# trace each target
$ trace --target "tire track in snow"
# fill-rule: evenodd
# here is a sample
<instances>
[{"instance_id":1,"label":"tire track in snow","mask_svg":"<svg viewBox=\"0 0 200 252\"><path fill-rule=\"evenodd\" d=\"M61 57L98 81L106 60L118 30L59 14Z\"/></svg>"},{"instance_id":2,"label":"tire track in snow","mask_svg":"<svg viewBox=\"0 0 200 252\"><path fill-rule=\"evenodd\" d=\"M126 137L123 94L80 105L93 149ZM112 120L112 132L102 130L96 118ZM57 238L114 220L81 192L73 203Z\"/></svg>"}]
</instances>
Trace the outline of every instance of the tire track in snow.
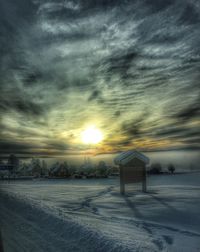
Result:
<instances>
[{"instance_id":1,"label":"tire track in snow","mask_svg":"<svg viewBox=\"0 0 200 252\"><path fill-rule=\"evenodd\" d=\"M113 219L111 220L120 223L125 223L132 224L136 227L146 232L151 239L152 243L154 243L158 250L159 251L173 251L168 246L172 246L174 242L174 238L169 234L169 230L174 236L174 233L182 236L183 235L186 237L195 238L199 238L200 241L200 233L195 232L181 229L153 222L148 221L144 221L141 219L135 219L137 218L131 219L116 217L112 217L107 219Z\"/></svg>"},{"instance_id":2,"label":"tire track in snow","mask_svg":"<svg viewBox=\"0 0 200 252\"><path fill-rule=\"evenodd\" d=\"M99 211L97 207L91 205L92 201L101 197L110 192L111 192L114 187L115 186L111 186L109 187L105 190L101 191L97 194L92 196L86 197L84 199L80 204L80 207L78 207L71 210L76 211L78 211L82 209L86 208L92 212L94 214L99 215Z\"/></svg>"},{"instance_id":3,"label":"tire track in snow","mask_svg":"<svg viewBox=\"0 0 200 252\"><path fill-rule=\"evenodd\" d=\"M165 234L166 230L167 231L173 232L192 237L199 237L200 239L200 234L191 231L183 230L165 225L160 224L158 223L154 223L142 220L142 216L135 219L128 220L128 222L133 224L134 225L142 231L146 233L151 240L152 243L154 244L158 251L166 252L170 251L169 247L173 245L174 241L174 238L169 234ZM77 212L84 209L88 209L86 210L91 213L99 216L99 218L106 219L111 219L107 216L99 213L99 208L94 206L96 205L92 203L93 201L102 197L106 194L111 193L114 187L115 186L110 186L105 190L101 191L97 194L87 197L80 203L80 207L77 207L71 210ZM124 221L124 219L122 218L115 217L111 217L113 220L113 218L119 222Z\"/></svg>"},{"instance_id":4,"label":"tire track in snow","mask_svg":"<svg viewBox=\"0 0 200 252\"><path fill-rule=\"evenodd\" d=\"M196 232L185 230L184 230L177 228L171 227L167 225L163 225L158 223L154 223L146 221L134 220L135 221L130 221L136 223L139 225L141 224L148 228L155 228L160 230L163 229L174 232L177 232L184 235L188 235L188 236L200 238L200 234Z\"/></svg>"},{"instance_id":5,"label":"tire track in snow","mask_svg":"<svg viewBox=\"0 0 200 252\"><path fill-rule=\"evenodd\" d=\"M136 227L147 233L150 238L151 236L151 242L155 245L159 252L160 251L168 251L167 246L173 244L173 238L170 236L165 236L161 235L153 230L151 226L148 223L144 222L140 221L142 222L135 222ZM80 203L80 207L74 208L73 211L79 211L86 208L88 210L92 213L96 215L98 215L103 218L108 217L99 214L99 210L97 207L93 206L92 205L92 201L93 201L100 198L106 194L111 192L114 187L115 186L110 186L105 190L101 191L97 194L92 196L87 197Z\"/></svg>"},{"instance_id":6,"label":"tire track in snow","mask_svg":"<svg viewBox=\"0 0 200 252\"><path fill-rule=\"evenodd\" d=\"M169 226L142 220L142 216L139 216L134 219L129 219L128 221L129 225L131 223L142 231L145 232L155 246L157 251L167 252L170 251L170 245L171 247L174 243L174 239L172 235L168 234L169 232L176 233L186 236L200 238L200 234L190 231L186 230L182 230L174 227ZM75 213L79 211L85 209L90 213L97 215L101 219L105 221L107 219L109 222L110 218L114 220L119 223L127 222L127 219L115 217L108 217L108 216L101 213L100 215L99 211L99 207L96 207L93 203L94 200L99 199L109 193L112 193L112 191L115 186L110 186L105 190L101 191L97 194L87 197L85 197L83 201L80 203L80 207L77 207L71 210L75 211L74 215Z\"/></svg>"},{"instance_id":7,"label":"tire track in snow","mask_svg":"<svg viewBox=\"0 0 200 252\"><path fill-rule=\"evenodd\" d=\"M148 224L147 226L145 221L144 223L141 224L141 228L148 233L148 234L151 238L153 240L151 240L153 244L157 247L158 251L168 251L167 246L168 248L168 243L167 243L165 238L156 231L152 229ZM174 238L170 237L172 240L173 242L173 239Z\"/></svg>"}]
</instances>

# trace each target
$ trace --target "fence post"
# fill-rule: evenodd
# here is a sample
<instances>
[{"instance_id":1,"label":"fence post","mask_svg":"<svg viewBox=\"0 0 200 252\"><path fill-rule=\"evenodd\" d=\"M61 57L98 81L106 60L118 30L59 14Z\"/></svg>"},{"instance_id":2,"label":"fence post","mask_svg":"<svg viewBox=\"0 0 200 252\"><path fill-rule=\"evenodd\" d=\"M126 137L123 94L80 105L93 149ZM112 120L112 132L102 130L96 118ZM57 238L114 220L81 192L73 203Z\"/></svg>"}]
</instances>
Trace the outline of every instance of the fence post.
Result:
<instances>
[{"instance_id":1,"label":"fence post","mask_svg":"<svg viewBox=\"0 0 200 252\"><path fill-rule=\"evenodd\" d=\"M146 167L142 168L144 169L143 172L143 176L144 178L143 177L142 188L143 192L146 192L147 191L146 180Z\"/></svg>"},{"instance_id":2,"label":"fence post","mask_svg":"<svg viewBox=\"0 0 200 252\"><path fill-rule=\"evenodd\" d=\"M125 186L123 172L123 166L120 166L120 192L123 196L125 193Z\"/></svg>"}]
</instances>

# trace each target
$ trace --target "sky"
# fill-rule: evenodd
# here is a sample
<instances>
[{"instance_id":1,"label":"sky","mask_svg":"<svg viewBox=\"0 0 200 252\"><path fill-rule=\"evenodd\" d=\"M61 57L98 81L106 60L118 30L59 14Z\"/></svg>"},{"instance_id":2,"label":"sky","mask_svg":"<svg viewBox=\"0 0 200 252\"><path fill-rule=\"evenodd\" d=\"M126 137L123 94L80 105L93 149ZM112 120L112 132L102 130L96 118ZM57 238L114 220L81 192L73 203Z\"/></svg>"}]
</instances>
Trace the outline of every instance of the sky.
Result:
<instances>
[{"instance_id":1,"label":"sky","mask_svg":"<svg viewBox=\"0 0 200 252\"><path fill-rule=\"evenodd\" d=\"M94 154L113 153L128 149L136 149L146 151L182 149L200 149L200 87L200 0L67 0L63 1L55 0L0 0L0 152L2 156L12 153L20 155L58 156L67 155L79 155L89 151ZM101 130L103 137L101 143L90 146L81 141L81 132L92 125Z\"/></svg>"}]
</instances>

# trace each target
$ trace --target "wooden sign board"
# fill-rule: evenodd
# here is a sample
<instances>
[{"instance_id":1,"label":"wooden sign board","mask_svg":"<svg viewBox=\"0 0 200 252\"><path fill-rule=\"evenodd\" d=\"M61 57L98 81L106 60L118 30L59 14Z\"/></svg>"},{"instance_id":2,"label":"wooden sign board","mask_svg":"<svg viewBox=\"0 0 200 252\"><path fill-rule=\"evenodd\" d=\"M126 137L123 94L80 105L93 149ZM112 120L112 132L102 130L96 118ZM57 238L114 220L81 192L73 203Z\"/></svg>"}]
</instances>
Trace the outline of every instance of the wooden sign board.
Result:
<instances>
[{"instance_id":1,"label":"wooden sign board","mask_svg":"<svg viewBox=\"0 0 200 252\"><path fill-rule=\"evenodd\" d=\"M143 191L146 192L146 173L145 166L140 166L136 167L130 166L121 166L120 169L120 188L121 194L124 194L125 192L125 184L136 183L142 182Z\"/></svg>"},{"instance_id":2,"label":"wooden sign board","mask_svg":"<svg viewBox=\"0 0 200 252\"><path fill-rule=\"evenodd\" d=\"M144 179L144 168L140 167L136 168L137 167L123 167L122 170L122 176L124 183L131 183L142 182Z\"/></svg>"}]
</instances>

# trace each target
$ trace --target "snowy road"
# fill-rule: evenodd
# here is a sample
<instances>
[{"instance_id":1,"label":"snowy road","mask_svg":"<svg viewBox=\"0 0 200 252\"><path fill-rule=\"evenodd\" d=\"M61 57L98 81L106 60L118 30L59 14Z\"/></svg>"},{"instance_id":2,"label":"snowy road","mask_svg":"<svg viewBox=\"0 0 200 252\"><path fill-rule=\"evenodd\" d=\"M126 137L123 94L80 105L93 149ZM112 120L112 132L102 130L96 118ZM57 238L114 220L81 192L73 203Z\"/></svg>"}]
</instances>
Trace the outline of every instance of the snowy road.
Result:
<instances>
[{"instance_id":1,"label":"snowy road","mask_svg":"<svg viewBox=\"0 0 200 252\"><path fill-rule=\"evenodd\" d=\"M200 251L200 173L169 176L155 176L148 178L149 189L147 194L141 193L138 187L129 187L127 195L123 198L119 193L119 183L118 179L81 180L57 180L1 182L0 222L4 241L5 252L39 251L106 251L172 251L194 252Z\"/></svg>"}]
</instances>

